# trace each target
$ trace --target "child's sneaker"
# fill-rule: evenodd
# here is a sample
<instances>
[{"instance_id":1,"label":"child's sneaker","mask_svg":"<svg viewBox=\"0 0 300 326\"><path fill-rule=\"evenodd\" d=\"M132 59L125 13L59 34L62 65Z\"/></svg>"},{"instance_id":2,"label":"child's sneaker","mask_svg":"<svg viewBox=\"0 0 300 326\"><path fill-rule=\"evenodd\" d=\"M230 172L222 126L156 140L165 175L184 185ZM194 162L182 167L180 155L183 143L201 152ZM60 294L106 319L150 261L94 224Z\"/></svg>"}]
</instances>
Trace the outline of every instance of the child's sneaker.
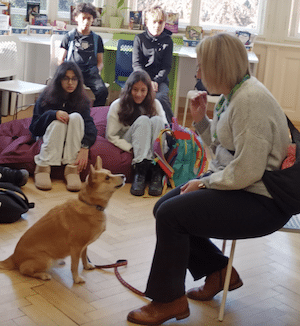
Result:
<instances>
[{"instance_id":1,"label":"child's sneaker","mask_svg":"<svg viewBox=\"0 0 300 326\"><path fill-rule=\"evenodd\" d=\"M0 182L8 182L13 184L19 187L23 186L27 183L29 176L29 174L27 170L23 169L18 170L0 166Z\"/></svg>"}]
</instances>

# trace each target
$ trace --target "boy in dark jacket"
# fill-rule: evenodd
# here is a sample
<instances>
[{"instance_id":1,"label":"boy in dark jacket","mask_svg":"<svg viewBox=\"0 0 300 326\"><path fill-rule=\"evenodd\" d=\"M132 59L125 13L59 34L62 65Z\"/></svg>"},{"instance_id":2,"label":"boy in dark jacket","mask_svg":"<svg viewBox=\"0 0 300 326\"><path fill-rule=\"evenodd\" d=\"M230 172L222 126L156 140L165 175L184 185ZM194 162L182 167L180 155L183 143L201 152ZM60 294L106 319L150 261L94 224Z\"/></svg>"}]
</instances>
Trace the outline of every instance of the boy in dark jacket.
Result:
<instances>
[{"instance_id":1,"label":"boy in dark jacket","mask_svg":"<svg viewBox=\"0 0 300 326\"><path fill-rule=\"evenodd\" d=\"M145 70L150 76L153 88L156 93L156 97L161 103L165 111L168 122L171 122L173 115L171 108L171 104L168 96L169 88L169 84L168 75L171 69L172 62L173 44L171 36L171 32L165 29L166 18L166 14L160 6L155 6L146 13L146 22L147 30L144 32L135 36L133 48L133 70Z\"/></svg>"}]
</instances>

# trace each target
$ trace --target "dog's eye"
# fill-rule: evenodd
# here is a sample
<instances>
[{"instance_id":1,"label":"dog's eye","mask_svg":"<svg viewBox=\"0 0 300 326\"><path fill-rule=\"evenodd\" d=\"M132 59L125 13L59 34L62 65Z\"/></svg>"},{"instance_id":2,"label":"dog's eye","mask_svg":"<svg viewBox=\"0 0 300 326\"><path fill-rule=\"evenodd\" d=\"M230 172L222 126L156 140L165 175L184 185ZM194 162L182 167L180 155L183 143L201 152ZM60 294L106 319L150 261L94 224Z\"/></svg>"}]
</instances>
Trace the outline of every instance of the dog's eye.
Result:
<instances>
[{"instance_id":1,"label":"dog's eye","mask_svg":"<svg viewBox=\"0 0 300 326\"><path fill-rule=\"evenodd\" d=\"M107 174L106 179L107 180L111 179L110 178Z\"/></svg>"}]
</instances>

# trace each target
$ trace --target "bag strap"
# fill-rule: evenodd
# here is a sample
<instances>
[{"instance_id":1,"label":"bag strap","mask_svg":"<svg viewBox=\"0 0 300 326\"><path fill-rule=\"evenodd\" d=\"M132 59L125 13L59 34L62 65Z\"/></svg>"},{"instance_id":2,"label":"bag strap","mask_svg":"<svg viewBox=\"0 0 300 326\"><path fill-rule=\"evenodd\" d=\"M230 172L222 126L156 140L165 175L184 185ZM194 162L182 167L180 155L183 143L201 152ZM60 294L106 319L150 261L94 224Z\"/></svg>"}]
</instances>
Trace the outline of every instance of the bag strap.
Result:
<instances>
[{"instance_id":1,"label":"bag strap","mask_svg":"<svg viewBox=\"0 0 300 326\"><path fill-rule=\"evenodd\" d=\"M76 28L75 28L68 32L68 33L70 40L70 41L67 54L66 61L69 61L74 51L74 43Z\"/></svg>"},{"instance_id":2,"label":"bag strap","mask_svg":"<svg viewBox=\"0 0 300 326\"><path fill-rule=\"evenodd\" d=\"M23 200L23 204L25 201L25 203L29 209L34 208L35 205L32 201L31 203L29 202L27 197L22 190L18 187L10 183L4 182L0 182L0 191L6 192L10 194L14 194L15 196L15 192L16 192L22 196L20 196L16 195L22 200Z\"/></svg>"},{"instance_id":3,"label":"bag strap","mask_svg":"<svg viewBox=\"0 0 300 326\"><path fill-rule=\"evenodd\" d=\"M175 138L174 132L171 129L167 128L161 130L156 140L155 139L154 149L154 153L157 157L153 160L158 163L167 176L170 178L174 175L174 170L170 164L166 160L164 155L164 151L162 137L164 133L168 133L173 137Z\"/></svg>"},{"instance_id":4,"label":"bag strap","mask_svg":"<svg viewBox=\"0 0 300 326\"><path fill-rule=\"evenodd\" d=\"M98 46L98 36L95 32L91 31L92 35L93 35L94 45L94 50L96 58L97 60Z\"/></svg>"}]
</instances>

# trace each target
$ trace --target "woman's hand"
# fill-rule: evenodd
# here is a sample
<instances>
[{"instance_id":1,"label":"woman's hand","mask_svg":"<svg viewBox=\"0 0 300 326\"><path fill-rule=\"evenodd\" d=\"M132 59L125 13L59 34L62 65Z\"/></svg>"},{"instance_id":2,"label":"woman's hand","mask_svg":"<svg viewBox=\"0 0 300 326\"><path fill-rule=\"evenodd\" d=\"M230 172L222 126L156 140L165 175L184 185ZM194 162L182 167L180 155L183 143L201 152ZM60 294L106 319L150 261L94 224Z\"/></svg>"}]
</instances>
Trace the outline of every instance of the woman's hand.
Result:
<instances>
[{"instance_id":1,"label":"woman's hand","mask_svg":"<svg viewBox=\"0 0 300 326\"><path fill-rule=\"evenodd\" d=\"M59 109L56 113L56 118L57 120L62 122L63 123L68 124L69 120L69 114L67 112L60 110Z\"/></svg>"},{"instance_id":2,"label":"woman's hand","mask_svg":"<svg viewBox=\"0 0 300 326\"><path fill-rule=\"evenodd\" d=\"M85 148L81 148L79 152L78 153L76 160L74 164L77 165L78 165L78 171L79 173L83 171L87 166L88 161L88 157L89 149Z\"/></svg>"},{"instance_id":3,"label":"woman's hand","mask_svg":"<svg viewBox=\"0 0 300 326\"><path fill-rule=\"evenodd\" d=\"M198 179L194 179L189 181L181 187L181 191L180 194L185 194L193 191L198 190L201 188L205 188L205 185ZM200 184L200 188L199 186Z\"/></svg>"},{"instance_id":4,"label":"woman's hand","mask_svg":"<svg viewBox=\"0 0 300 326\"><path fill-rule=\"evenodd\" d=\"M191 99L190 104L190 108L191 114L193 118L194 122L196 122L196 123L202 120L205 116L207 109L207 92L205 91L199 91L197 95Z\"/></svg>"}]
</instances>

